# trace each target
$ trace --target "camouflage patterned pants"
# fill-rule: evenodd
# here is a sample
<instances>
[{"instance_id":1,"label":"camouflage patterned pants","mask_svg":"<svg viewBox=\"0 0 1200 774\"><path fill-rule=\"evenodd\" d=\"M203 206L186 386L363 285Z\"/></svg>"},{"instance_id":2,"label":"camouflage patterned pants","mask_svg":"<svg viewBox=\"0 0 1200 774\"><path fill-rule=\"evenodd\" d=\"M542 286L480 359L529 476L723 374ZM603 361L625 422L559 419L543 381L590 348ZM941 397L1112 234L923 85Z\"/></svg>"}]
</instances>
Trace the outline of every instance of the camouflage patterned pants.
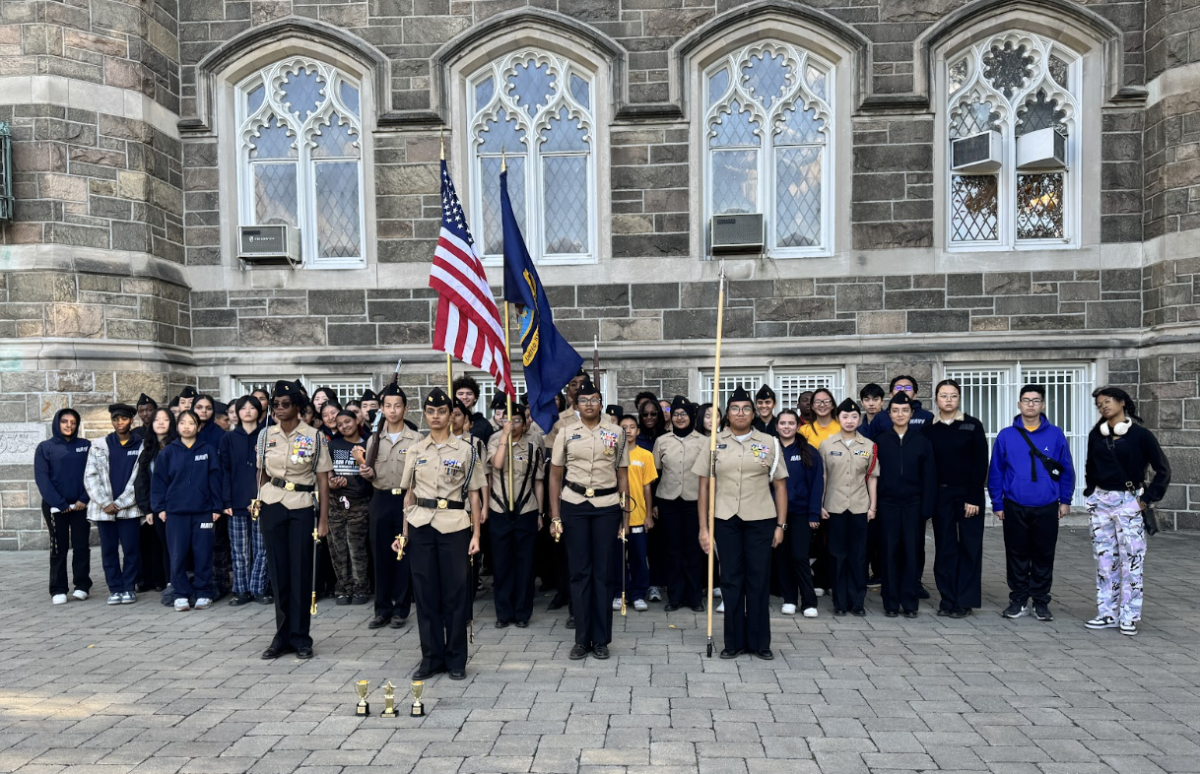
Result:
<instances>
[{"instance_id":1,"label":"camouflage patterned pants","mask_svg":"<svg viewBox=\"0 0 1200 774\"><path fill-rule=\"evenodd\" d=\"M328 545L336 576L336 596L369 596L371 592L371 582L368 562L369 534L368 499L360 502L351 501L348 509L336 498L330 505L328 521L329 527Z\"/></svg>"},{"instance_id":2,"label":"camouflage patterned pants","mask_svg":"<svg viewBox=\"0 0 1200 774\"><path fill-rule=\"evenodd\" d=\"M1111 491L1097 488L1085 501L1091 520L1094 553L1097 565L1097 607L1099 616L1116 618L1121 624L1140 622L1143 602L1143 568L1147 545L1143 518L1135 494L1123 491Z\"/></svg>"}]
</instances>

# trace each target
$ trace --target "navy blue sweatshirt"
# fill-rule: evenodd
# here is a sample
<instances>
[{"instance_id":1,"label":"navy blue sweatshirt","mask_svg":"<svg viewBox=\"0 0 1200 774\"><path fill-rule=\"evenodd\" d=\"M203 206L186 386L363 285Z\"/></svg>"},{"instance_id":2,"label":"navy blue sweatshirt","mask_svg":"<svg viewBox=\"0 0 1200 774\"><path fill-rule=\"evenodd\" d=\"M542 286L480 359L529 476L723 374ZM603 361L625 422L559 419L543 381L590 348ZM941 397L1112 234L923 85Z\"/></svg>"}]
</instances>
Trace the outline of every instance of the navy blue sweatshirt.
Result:
<instances>
[{"instance_id":1,"label":"navy blue sweatshirt","mask_svg":"<svg viewBox=\"0 0 1200 774\"><path fill-rule=\"evenodd\" d=\"M84 474L91 442L76 435L68 439L60 432L60 418L71 409L61 409L54 416L52 427L52 438L42 442L36 447L34 465L35 481L42 499L49 507L64 511L77 502L88 503L90 499L84 487Z\"/></svg>"},{"instance_id":2,"label":"navy blue sweatshirt","mask_svg":"<svg viewBox=\"0 0 1200 774\"><path fill-rule=\"evenodd\" d=\"M880 475L878 485L879 502L895 505L919 505L919 513L924 518L932 517L936 506L937 475L932 444L922 433L909 429L901 438L892 427L876 439Z\"/></svg>"},{"instance_id":3,"label":"navy blue sweatshirt","mask_svg":"<svg viewBox=\"0 0 1200 774\"><path fill-rule=\"evenodd\" d=\"M888 403L885 399L882 409L871 422L864 427L859 427L859 432L871 440L876 440L893 427L888 410ZM933 414L922 407L920 401L912 400L912 416L909 424L909 428L923 433L933 421Z\"/></svg>"},{"instance_id":4,"label":"navy blue sweatshirt","mask_svg":"<svg viewBox=\"0 0 1200 774\"><path fill-rule=\"evenodd\" d=\"M817 523L820 519L824 488L823 465L818 449L811 448L811 467L805 466L802 460L800 444L807 442L798 437L790 445L781 445L781 452L789 474L787 481L787 509L788 513Z\"/></svg>"},{"instance_id":5,"label":"navy blue sweatshirt","mask_svg":"<svg viewBox=\"0 0 1200 774\"><path fill-rule=\"evenodd\" d=\"M134 474L139 456L131 453L141 449L143 441L142 437L131 433L130 439L126 444L122 445L114 431L105 438L109 453L109 470L111 489L114 497L119 497Z\"/></svg>"},{"instance_id":6,"label":"navy blue sweatshirt","mask_svg":"<svg viewBox=\"0 0 1200 774\"><path fill-rule=\"evenodd\" d=\"M220 427L216 422L210 419L197 433L197 441L206 443L210 445L215 449L219 449L220 439L228 433Z\"/></svg>"},{"instance_id":7,"label":"navy blue sweatshirt","mask_svg":"<svg viewBox=\"0 0 1200 774\"><path fill-rule=\"evenodd\" d=\"M151 495L152 508L155 513L180 514L188 515L216 513L222 511L221 490L221 477L216 448L197 439L190 449L179 438L164 448L155 461Z\"/></svg>"},{"instance_id":8,"label":"navy blue sweatshirt","mask_svg":"<svg viewBox=\"0 0 1200 774\"><path fill-rule=\"evenodd\" d=\"M218 452L222 483L221 489L223 508L231 508L236 515L248 515L250 502L257 496L257 470L256 447L259 429L249 434L239 425L221 437Z\"/></svg>"}]
</instances>

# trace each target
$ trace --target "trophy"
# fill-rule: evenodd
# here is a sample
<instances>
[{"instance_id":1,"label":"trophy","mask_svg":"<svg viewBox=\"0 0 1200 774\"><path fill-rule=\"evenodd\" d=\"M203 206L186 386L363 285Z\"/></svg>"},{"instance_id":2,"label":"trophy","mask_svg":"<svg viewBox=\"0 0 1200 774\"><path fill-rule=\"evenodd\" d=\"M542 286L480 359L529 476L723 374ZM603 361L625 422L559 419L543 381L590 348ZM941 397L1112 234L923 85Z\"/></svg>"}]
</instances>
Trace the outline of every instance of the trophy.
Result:
<instances>
[{"instance_id":1,"label":"trophy","mask_svg":"<svg viewBox=\"0 0 1200 774\"><path fill-rule=\"evenodd\" d=\"M361 717L367 717L371 714L369 704L366 700L369 688L369 681L365 680L360 680L356 682L356 687L359 697L359 701L356 707L356 716Z\"/></svg>"},{"instance_id":2,"label":"trophy","mask_svg":"<svg viewBox=\"0 0 1200 774\"><path fill-rule=\"evenodd\" d=\"M412 706L411 717L421 717L425 716L424 706L421 701L423 693L423 681L414 681L412 684L412 692L415 700Z\"/></svg>"},{"instance_id":3,"label":"trophy","mask_svg":"<svg viewBox=\"0 0 1200 774\"><path fill-rule=\"evenodd\" d=\"M381 717L386 718L397 718L398 716L394 704L394 692L395 686L388 681L383 685L385 702L385 709L381 712Z\"/></svg>"}]
</instances>

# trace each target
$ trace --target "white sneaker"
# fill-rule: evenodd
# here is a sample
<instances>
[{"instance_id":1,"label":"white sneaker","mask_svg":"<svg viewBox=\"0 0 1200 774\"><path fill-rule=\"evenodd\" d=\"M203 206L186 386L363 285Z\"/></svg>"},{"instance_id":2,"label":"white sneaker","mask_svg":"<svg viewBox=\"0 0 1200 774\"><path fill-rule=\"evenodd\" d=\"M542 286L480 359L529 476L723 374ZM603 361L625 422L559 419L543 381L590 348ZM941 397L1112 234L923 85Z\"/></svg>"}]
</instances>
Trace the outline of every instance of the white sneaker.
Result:
<instances>
[{"instance_id":1,"label":"white sneaker","mask_svg":"<svg viewBox=\"0 0 1200 774\"><path fill-rule=\"evenodd\" d=\"M720 587L714 585L713 594L714 598L722 598L722 593Z\"/></svg>"},{"instance_id":2,"label":"white sneaker","mask_svg":"<svg viewBox=\"0 0 1200 774\"><path fill-rule=\"evenodd\" d=\"M67 594L55 594L52 598L52 605L59 605L66 604L68 600Z\"/></svg>"},{"instance_id":3,"label":"white sneaker","mask_svg":"<svg viewBox=\"0 0 1200 774\"><path fill-rule=\"evenodd\" d=\"M1129 636L1134 636L1138 635L1137 622L1131 622L1129 623L1121 623L1119 627L1121 634Z\"/></svg>"},{"instance_id":4,"label":"white sneaker","mask_svg":"<svg viewBox=\"0 0 1200 774\"><path fill-rule=\"evenodd\" d=\"M803 609L803 617L808 618L818 618L818 611L816 607L811 607Z\"/></svg>"},{"instance_id":5,"label":"white sneaker","mask_svg":"<svg viewBox=\"0 0 1200 774\"><path fill-rule=\"evenodd\" d=\"M634 610L641 611L648 611L648 605L646 601L642 599L638 599L633 602Z\"/></svg>"},{"instance_id":6,"label":"white sneaker","mask_svg":"<svg viewBox=\"0 0 1200 774\"><path fill-rule=\"evenodd\" d=\"M724 613L725 611L725 606L723 601L722 601L717 608L715 612L720 613Z\"/></svg>"},{"instance_id":7,"label":"white sneaker","mask_svg":"<svg viewBox=\"0 0 1200 774\"><path fill-rule=\"evenodd\" d=\"M195 609L200 610L206 609L210 607L212 603L211 599L207 598L197 598L195 606Z\"/></svg>"},{"instance_id":8,"label":"white sneaker","mask_svg":"<svg viewBox=\"0 0 1200 774\"><path fill-rule=\"evenodd\" d=\"M821 588L815 588L815 596L818 597L823 597L825 594L825 589Z\"/></svg>"},{"instance_id":9,"label":"white sneaker","mask_svg":"<svg viewBox=\"0 0 1200 774\"><path fill-rule=\"evenodd\" d=\"M122 593L112 593L107 599L107 605L112 606L120 605L122 602Z\"/></svg>"},{"instance_id":10,"label":"white sneaker","mask_svg":"<svg viewBox=\"0 0 1200 774\"><path fill-rule=\"evenodd\" d=\"M177 612L185 612L191 609L189 601L187 598L177 598L174 602L174 610Z\"/></svg>"},{"instance_id":11,"label":"white sneaker","mask_svg":"<svg viewBox=\"0 0 1200 774\"><path fill-rule=\"evenodd\" d=\"M656 586L650 586L648 589L647 596L648 600L654 602L662 602L662 596L660 588Z\"/></svg>"},{"instance_id":12,"label":"white sneaker","mask_svg":"<svg viewBox=\"0 0 1200 774\"><path fill-rule=\"evenodd\" d=\"M797 608L795 604L786 603L781 606L781 613L788 616L795 615L797 611Z\"/></svg>"},{"instance_id":13,"label":"white sneaker","mask_svg":"<svg viewBox=\"0 0 1200 774\"><path fill-rule=\"evenodd\" d=\"M122 597L122 604L132 604L136 602L136 594L133 592L125 592L121 595Z\"/></svg>"},{"instance_id":14,"label":"white sneaker","mask_svg":"<svg viewBox=\"0 0 1200 774\"><path fill-rule=\"evenodd\" d=\"M1087 629L1102 629L1117 628L1118 626L1116 619L1110 616L1098 616L1084 623Z\"/></svg>"},{"instance_id":15,"label":"white sneaker","mask_svg":"<svg viewBox=\"0 0 1200 774\"><path fill-rule=\"evenodd\" d=\"M612 608L615 611L619 611L621 607L621 601L619 597L613 599Z\"/></svg>"},{"instance_id":16,"label":"white sneaker","mask_svg":"<svg viewBox=\"0 0 1200 774\"><path fill-rule=\"evenodd\" d=\"M81 601L88 599L88 592L80 589L76 589L71 596L75 599Z\"/></svg>"}]
</instances>

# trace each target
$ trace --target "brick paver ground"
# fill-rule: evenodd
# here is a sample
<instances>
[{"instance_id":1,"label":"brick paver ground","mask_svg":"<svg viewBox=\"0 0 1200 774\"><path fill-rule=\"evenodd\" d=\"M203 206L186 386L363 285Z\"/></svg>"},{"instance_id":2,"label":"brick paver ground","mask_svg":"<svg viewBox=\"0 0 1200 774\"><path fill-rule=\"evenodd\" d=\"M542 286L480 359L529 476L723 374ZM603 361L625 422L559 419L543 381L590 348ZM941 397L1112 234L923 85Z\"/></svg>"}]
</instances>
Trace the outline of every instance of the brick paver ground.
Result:
<instances>
[{"instance_id":1,"label":"brick paver ground","mask_svg":"<svg viewBox=\"0 0 1200 774\"><path fill-rule=\"evenodd\" d=\"M486 597L476 607L477 634L466 681L429 680L426 719L354 718L355 679L370 679L374 712L384 706L379 686L388 678L404 689L419 655L416 629L368 631L368 607L336 607L324 601L313 626L317 658L262 662L257 655L268 643L272 611L259 605L177 614L148 598L131 607L106 608L98 550L93 549L93 577L100 579L90 601L52 608L45 592L45 555L0 553L0 772L199 772L409 772L705 773L710 774L901 774L905 771L988 772L995 774L1152 774L1200 771L1200 678L1196 562L1200 535L1163 534L1151 539L1147 576L1150 590L1140 637L1085 630L1081 623L1095 613L1087 530L1065 529L1059 542L1053 623L1002 620L997 614L1005 597L1000 530L987 530L984 610L965 621L937 618L927 605L917 621L883 618L877 593L868 602L869 617L833 619L825 599L818 620L772 615L776 661L705 659L704 615L652 611L616 619L612 660L571 662L564 612L546 613L543 599L529 629L495 630Z\"/></svg>"}]
</instances>

